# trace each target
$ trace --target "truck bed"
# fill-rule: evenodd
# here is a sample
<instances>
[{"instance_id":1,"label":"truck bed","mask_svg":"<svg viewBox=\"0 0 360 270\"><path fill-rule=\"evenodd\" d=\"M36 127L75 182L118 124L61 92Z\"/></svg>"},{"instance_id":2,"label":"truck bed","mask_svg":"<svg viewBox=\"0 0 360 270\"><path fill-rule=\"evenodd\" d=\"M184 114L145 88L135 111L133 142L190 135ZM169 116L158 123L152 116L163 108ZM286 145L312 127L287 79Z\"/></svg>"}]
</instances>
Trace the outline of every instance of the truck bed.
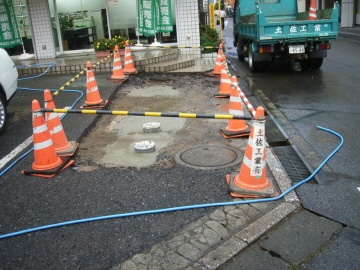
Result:
<instances>
[{"instance_id":1,"label":"truck bed","mask_svg":"<svg viewBox=\"0 0 360 270\"><path fill-rule=\"evenodd\" d=\"M240 23L238 30L243 38L248 38L256 41L260 44L275 44L282 40L289 42L300 42L312 40L329 40L336 39L338 35L338 9L336 4L334 8L326 9L317 11L318 20L307 20L308 16L308 12L304 12L296 14L278 15L274 12L269 16L265 16L259 7L256 13L243 16L240 17Z\"/></svg>"}]
</instances>

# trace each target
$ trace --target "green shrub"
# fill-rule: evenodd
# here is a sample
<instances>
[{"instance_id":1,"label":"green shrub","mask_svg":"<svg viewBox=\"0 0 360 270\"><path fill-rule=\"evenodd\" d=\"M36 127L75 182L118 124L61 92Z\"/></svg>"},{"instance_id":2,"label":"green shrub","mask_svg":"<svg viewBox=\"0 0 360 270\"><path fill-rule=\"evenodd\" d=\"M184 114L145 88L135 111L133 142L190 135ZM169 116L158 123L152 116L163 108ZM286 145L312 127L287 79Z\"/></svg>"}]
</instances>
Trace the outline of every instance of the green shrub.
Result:
<instances>
[{"instance_id":1,"label":"green shrub","mask_svg":"<svg viewBox=\"0 0 360 270\"><path fill-rule=\"evenodd\" d=\"M200 46L209 46L218 47L219 45L218 33L217 33L216 29L209 28L211 27L209 26L200 24ZM207 53L216 52L219 50L217 49L205 49L201 51L203 52L201 53Z\"/></svg>"}]
</instances>

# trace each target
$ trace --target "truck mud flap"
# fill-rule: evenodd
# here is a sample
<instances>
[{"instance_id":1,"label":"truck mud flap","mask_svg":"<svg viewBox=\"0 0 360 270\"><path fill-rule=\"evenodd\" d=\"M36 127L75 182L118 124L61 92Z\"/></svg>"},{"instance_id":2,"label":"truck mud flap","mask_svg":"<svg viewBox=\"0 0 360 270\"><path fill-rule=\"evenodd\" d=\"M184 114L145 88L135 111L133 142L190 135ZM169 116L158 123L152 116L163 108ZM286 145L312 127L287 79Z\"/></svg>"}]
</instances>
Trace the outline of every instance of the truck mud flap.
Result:
<instances>
[{"instance_id":1,"label":"truck mud flap","mask_svg":"<svg viewBox=\"0 0 360 270\"><path fill-rule=\"evenodd\" d=\"M316 50L309 53L309 58L320 58L327 57L327 51L325 50Z\"/></svg>"},{"instance_id":2,"label":"truck mud flap","mask_svg":"<svg viewBox=\"0 0 360 270\"><path fill-rule=\"evenodd\" d=\"M254 61L259 62L268 61L272 61L272 57L270 53L264 54L257 53L253 53L254 59Z\"/></svg>"}]
</instances>

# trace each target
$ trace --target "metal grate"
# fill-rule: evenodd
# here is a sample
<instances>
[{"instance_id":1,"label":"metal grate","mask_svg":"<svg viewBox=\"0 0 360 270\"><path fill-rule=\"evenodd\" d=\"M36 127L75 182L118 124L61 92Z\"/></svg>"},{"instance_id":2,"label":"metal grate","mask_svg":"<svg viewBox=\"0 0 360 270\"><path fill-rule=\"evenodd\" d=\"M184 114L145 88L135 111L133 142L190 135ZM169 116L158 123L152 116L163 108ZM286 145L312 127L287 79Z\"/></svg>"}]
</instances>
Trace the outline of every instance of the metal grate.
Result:
<instances>
[{"instance_id":1,"label":"metal grate","mask_svg":"<svg viewBox=\"0 0 360 270\"><path fill-rule=\"evenodd\" d=\"M296 149L295 147L291 146L281 146L277 147L272 148L275 152L283 167L293 184L301 181L309 177L313 171L312 169L301 155ZM318 184L319 182L315 174L315 177L308 181L307 183Z\"/></svg>"},{"instance_id":2,"label":"metal grate","mask_svg":"<svg viewBox=\"0 0 360 270\"><path fill-rule=\"evenodd\" d=\"M273 147L278 146L286 146L288 143L288 137L283 134L286 134L282 132L276 123L270 115L266 115L265 129L266 139L269 145Z\"/></svg>"}]
</instances>

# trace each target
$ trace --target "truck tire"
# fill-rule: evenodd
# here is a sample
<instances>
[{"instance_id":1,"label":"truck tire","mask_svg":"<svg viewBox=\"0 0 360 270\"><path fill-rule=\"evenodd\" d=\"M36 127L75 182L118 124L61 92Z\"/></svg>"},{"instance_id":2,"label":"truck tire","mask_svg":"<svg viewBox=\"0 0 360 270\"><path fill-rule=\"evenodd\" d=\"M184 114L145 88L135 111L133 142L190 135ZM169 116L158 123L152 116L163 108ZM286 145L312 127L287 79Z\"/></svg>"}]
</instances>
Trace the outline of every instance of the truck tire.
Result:
<instances>
[{"instance_id":1,"label":"truck tire","mask_svg":"<svg viewBox=\"0 0 360 270\"><path fill-rule=\"evenodd\" d=\"M302 70L308 70L309 68L309 64L310 64L309 60L311 59L303 59L299 61L299 63L301 67Z\"/></svg>"},{"instance_id":2,"label":"truck tire","mask_svg":"<svg viewBox=\"0 0 360 270\"><path fill-rule=\"evenodd\" d=\"M238 58L240 61L244 61L245 57L244 52L244 46L243 42L239 41L237 44L237 52Z\"/></svg>"},{"instance_id":3,"label":"truck tire","mask_svg":"<svg viewBox=\"0 0 360 270\"><path fill-rule=\"evenodd\" d=\"M0 94L0 135L4 132L7 122L8 117L7 116L7 109L5 99L1 93Z\"/></svg>"},{"instance_id":4,"label":"truck tire","mask_svg":"<svg viewBox=\"0 0 360 270\"><path fill-rule=\"evenodd\" d=\"M254 57L252 49L252 44L250 44L248 49L249 53L248 60L249 67L251 72L256 72L258 70L259 64L258 62L254 61Z\"/></svg>"},{"instance_id":5,"label":"truck tire","mask_svg":"<svg viewBox=\"0 0 360 270\"><path fill-rule=\"evenodd\" d=\"M323 58L315 58L311 59L304 59L299 62L302 69L303 70L315 69L319 69L322 65L323 61Z\"/></svg>"}]
</instances>

